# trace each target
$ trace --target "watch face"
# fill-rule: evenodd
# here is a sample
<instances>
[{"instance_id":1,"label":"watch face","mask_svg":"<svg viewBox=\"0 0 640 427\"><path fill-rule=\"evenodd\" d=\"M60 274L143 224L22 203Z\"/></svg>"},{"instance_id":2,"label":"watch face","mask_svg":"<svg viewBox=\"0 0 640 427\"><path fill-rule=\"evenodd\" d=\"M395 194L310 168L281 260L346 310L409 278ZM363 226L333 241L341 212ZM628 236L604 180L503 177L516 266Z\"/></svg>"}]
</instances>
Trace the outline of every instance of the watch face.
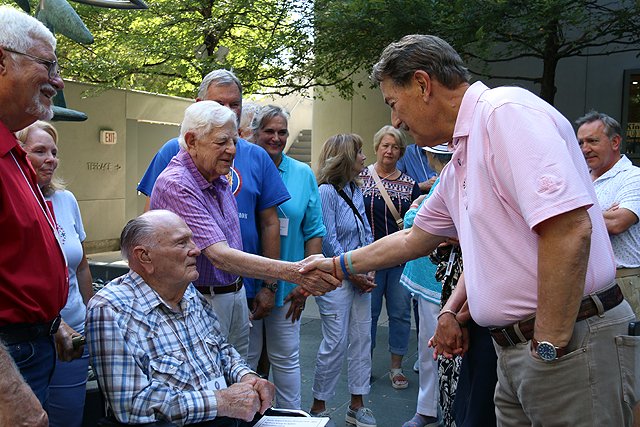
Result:
<instances>
[{"instance_id":1,"label":"watch face","mask_svg":"<svg viewBox=\"0 0 640 427\"><path fill-rule=\"evenodd\" d=\"M543 361L551 361L556 359L557 355L556 348L551 343L547 342L539 342L537 349L537 353Z\"/></svg>"}]
</instances>

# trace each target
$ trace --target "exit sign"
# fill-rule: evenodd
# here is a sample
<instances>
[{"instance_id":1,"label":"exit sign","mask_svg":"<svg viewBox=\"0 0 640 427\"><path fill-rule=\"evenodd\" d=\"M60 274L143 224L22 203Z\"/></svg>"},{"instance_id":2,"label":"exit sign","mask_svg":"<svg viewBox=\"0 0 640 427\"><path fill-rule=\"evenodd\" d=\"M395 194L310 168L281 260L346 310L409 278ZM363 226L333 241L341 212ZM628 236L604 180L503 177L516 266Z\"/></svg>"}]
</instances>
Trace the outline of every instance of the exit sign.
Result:
<instances>
[{"instance_id":1,"label":"exit sign","mask_svg":"<svg viewBox=\"0 0 640 427\"><path fill-rule=\"evenodd\" d=\"M103 144L112 145L117 143L117 131L103 130L101 131L100 132L100 143Z\"/></svg>"}]
</instances>

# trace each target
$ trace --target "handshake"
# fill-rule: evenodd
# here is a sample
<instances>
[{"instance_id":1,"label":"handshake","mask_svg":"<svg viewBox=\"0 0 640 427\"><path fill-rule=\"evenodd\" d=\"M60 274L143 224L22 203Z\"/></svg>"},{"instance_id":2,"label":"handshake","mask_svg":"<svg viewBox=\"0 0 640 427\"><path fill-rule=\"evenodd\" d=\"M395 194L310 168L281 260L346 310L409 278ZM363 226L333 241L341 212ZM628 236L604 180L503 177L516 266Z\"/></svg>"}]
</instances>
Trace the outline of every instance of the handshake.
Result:
<instances>
[{"instance_id":1,"label":"handshake","mask_svg":"<svg viewBox=\"0 0 640 427\"><path fill-rule=\"evenodd\" d=\"M342 280L347 279L364 293L371 292L375 286L373 272L365 274L356 274L351 265L350 251L338 257L326 258L321 255L312 255L303 260L296 263L298 267L298 271L300 278L296 283L300 285L305 293L316 296L322 295L335 289L342 285Z\"/></svg>"}]
</instances>

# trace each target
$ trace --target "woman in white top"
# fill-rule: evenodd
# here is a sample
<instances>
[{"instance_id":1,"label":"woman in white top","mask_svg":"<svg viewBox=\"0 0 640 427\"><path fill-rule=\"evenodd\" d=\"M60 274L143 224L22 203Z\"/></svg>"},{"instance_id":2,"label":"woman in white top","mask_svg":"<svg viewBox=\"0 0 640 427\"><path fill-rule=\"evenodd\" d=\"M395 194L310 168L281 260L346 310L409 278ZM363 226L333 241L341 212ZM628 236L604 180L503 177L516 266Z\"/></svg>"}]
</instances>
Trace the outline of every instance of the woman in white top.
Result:
<instances>
[{"instance_id":1,"label":"woman in white top","mask_svg":"<svg viewBox=\"0 0 640 427\"><path fill-rule=\"evenodd\" d=\"M92 285L92 278L82 243L86 236L83 226L77 201L71 192L65 190L62 181L54 176L58 164L57 131L50 123L38 121L16 134L26 152L28 158L38 177L38 184L55 219L58 236L67 260L69 276L69 290L67 302L60 314L62 318L75 332L78 336L83 334L86 315L86 304L93 294ZM55 370L50 382L47 410L49 418L50 426L80 427L82 423L89 360L86 347L82 357L68 362L57 360Z\"/></svg>"}]
</instances>

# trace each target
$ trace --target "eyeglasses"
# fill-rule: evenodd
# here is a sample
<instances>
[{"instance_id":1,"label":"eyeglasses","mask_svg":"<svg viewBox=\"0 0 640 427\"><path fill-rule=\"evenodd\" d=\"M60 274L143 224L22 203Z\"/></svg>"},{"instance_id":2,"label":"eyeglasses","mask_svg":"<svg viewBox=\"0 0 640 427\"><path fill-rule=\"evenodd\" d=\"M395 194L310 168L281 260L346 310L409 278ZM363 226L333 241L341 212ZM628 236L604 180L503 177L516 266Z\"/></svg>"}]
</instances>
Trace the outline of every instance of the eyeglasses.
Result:
<instances>
[{"instance_id":1,"label":"eyeglasses","mask_svg":"<svg viewBox=\"0 0 640 427\"><path fill-rule=\"evenodd\" d=\"M4 50L17 54L25 56L41 64L46 66L48 70L48 75L49 79L53 79L58 76L59 76L60 70L57 60L52 60L54 61L49 60L33 55L26 53L13 50L9 48L3 47Z\"/></svg>"}]
</instances>

